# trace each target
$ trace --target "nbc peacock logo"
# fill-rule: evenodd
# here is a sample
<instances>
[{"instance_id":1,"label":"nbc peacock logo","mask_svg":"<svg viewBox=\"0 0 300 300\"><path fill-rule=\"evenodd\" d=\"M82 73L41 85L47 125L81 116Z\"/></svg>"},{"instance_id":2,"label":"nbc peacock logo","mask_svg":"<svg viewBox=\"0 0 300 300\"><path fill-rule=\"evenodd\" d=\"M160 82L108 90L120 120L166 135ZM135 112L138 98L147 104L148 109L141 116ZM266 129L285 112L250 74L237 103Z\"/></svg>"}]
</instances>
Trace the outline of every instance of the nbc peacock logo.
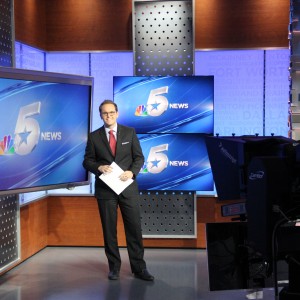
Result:
<instances>
[{"instance_id":1,"label":"nbc peacock logo","mask_svg":"<svg viewBox=\"0 0 300 300\"><path fill-rule=\"evenodd\" d=\"M3 139L3 140L0 141L0 155L11 155L15 153L14 144L14 139L10 136L12 135L5 135Z\"/></svg>"},{"instance_id":2,"label":"nbc peacock logo","mask_svg":"<svg viewBox=\"0 0 300 300\"><path fill-rule=\"evenodd\" d=\"M147 109L145 105L140 105L136 108L135 115L138 116L148 116Z\"/></svg>"}]
</instances>

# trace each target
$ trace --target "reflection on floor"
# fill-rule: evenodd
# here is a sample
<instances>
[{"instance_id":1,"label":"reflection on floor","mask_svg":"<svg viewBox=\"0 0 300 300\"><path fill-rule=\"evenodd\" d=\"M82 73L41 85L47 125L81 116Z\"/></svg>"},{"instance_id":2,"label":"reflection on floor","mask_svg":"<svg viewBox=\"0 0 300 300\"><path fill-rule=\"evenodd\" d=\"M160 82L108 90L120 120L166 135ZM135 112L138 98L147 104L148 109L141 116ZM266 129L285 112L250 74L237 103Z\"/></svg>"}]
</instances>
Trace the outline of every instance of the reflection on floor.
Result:
<instances>
[{"instance_id":1,"label":"reflection on floor","mask_svg":"<svg viewBox=\"0 0 300 300\"><path fill-rule=\"evenodd\" d=\"M274 299L274 288L266 288L260 293L252 294L247 290L237 290L209 291L207 256L205 250L185 249L145 249L145 258L147 262L149 271L155 276L155 282L147 282L134 278L131 273L126 249L122 248L121 253L123 262L120 274L120 281L108 281L107 276L108 270L103 248L91 247L48 247L0 277L0 300L90 300L126 300L194 300L198 299L207 300L261 299L263 293L263 299Z\"/></svg>"}]
</instances>

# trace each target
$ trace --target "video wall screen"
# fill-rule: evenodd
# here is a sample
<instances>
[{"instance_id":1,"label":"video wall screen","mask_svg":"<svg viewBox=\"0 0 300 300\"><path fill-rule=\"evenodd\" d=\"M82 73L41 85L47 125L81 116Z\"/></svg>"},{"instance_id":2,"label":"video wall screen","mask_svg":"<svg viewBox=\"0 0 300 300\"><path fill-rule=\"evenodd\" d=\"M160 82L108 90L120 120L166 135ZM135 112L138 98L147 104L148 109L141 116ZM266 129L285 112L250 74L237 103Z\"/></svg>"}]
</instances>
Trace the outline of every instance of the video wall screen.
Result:
<instances>
[{"instance_id":1,"label":"video wall screen","mask_svg":"<svg viewBox=\"0 0 300 300\"><path fill-rule=\"evenodd\" d=\"M203 194L212 195L215 191L213 178L205 142L205 137L201 134L138 134L141 145L145 158L145 162L137 178L138 184L140 190L163 190L186 191L197 191Z\"/></svg>"},{"instance_id":2,"label":"video wall screen","mask_svg":"<svg viewBox=\"0 0 300 300\"><path fill-rule=\"evenodd\" d=\"M128 76L114 76L113 81L113 97L119 108L119 116L118 121L122 124L135 128L137 133L194 133L213 134L214 122L214 76L182 76L150 77Z\"/></svg>"},{"instance_id":3,"label":"video wall screen","mask_svg":"<svg viewBox=\"0 0 300 300\"><path fill-rule=\"evenodd\" d=\"M0 109L1 113L0 124L0 194L25 192L65 187L69 188L79 185L89 184L89 173L82 167L82 162L88 133L90 129L90 112L92 97L93 79L90 77L6 68L0 68Z\"/></svg>"}]
</instances>

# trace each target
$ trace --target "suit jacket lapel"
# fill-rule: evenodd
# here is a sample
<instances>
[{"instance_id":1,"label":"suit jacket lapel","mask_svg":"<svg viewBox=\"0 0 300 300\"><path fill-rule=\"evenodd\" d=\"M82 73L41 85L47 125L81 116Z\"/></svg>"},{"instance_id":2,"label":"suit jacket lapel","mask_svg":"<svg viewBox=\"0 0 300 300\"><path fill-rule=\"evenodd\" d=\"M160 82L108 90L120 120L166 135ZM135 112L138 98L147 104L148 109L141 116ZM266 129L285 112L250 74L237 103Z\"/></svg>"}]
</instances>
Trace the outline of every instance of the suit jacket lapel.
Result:
<instances>
[{"instance_id":1,"label":"suit jacket lapel","mask_svg":"<svg viewBox=\"0 0 300 300\"><path fill-rule=\"evenodd\" d=\"M102 126L99 132L100 133L100 137L103 142L103 143L107 148L111 153L111 151L110 146L108 141L106 133L105 128L106 127Z\"/></svg>"},{"instance_id":2,"label":"suit jacket lapel","mask_svg":"<svg viewBox=\"0 0 300 300\"><path fill-rule=\"evenodd\" d=\"M121 149L121 132L122 130L120 125L118 125L117 130L117 139L116 152L116 156L118 152L118 149Z\"/></svg>"}]
</instances>

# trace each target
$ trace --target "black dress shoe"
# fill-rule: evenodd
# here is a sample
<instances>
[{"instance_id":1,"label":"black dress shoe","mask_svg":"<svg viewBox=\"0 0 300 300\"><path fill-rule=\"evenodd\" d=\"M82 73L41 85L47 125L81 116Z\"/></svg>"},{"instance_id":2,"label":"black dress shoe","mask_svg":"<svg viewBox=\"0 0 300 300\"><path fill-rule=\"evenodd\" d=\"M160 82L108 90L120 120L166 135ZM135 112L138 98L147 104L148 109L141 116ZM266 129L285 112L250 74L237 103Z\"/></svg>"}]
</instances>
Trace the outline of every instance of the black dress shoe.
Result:
<instances>
[{"instance_id":1,"label":"black dress shoe","mask_svg":"<svg viewBox=\"0 0 300 300\"><path fill-rule=\"evenodd\" d=\"M109 272L108 277L109 280L118 280L119 278L119 271L117 270L113 270Z\"/></svg>"},{"instance_id":2,"label":"black dress shoe","mask_svg":"<svg viewBox=\"0 0 300 300\"><path fill-rule=\"evenodd\" d=\"M154 276L153 276L149 273L147 269L145 269L140 272L133 273L135 274L133 275L137 278L147 281L152 281L154 280Z\"/></svg>"}]
</instances>

